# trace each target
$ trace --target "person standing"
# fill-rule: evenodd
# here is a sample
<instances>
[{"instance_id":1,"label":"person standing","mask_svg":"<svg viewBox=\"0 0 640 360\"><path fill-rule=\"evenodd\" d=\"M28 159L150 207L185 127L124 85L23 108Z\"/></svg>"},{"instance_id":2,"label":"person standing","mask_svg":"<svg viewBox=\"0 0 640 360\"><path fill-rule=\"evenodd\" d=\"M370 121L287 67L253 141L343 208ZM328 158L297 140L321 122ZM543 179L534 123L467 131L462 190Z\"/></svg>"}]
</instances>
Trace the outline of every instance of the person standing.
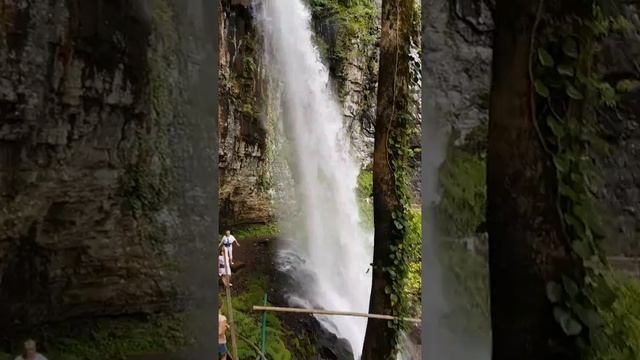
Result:
<instances>
[{"instance_id":1,"label":"person standing","mask_svg":"<svg viewBox=\"0 0 640 360\"><path fill-rule=\"evenodd\" d=\"M24 347L23 354L15 358L15 360L47 360L47 358L41 354L37 352L36 341L29 339L24 342Z\"/></svg>"},{"instance_id":2,"label":"person standing","mask_svg":"<svg viewBox=\"0 0 640 360\"><path fill-rule=\"evenodd\" d=\"M225 235L222 239L222 244L224 247L225 251L226 251L230 261L230 264L234 264L233 259L233 250L234 242L236 246L240 247L239 243L233 235L232 236L230 230L226 230Z\"/></svg>"},{"instance_id":3,"label":"person standing","mask_svg":"<svg viewBox=\"0 0 640 360\"><path fill-rule=\"evenodd\" d=\"M233 286L230 282L231 273L231 269L228 263L225 259L225 250L221 249L219 253L218 260L218 268L219 276L226 287L226 285Z\"/></svg>"},{"instance_id":4,"label":"person standing","mask_svg":"<svg viewBox=\"0 0 640 360\"><path fill-rule=\"evenodd\" d=\"M219 311L218 318L219 316L218 323L218 356L220 360L226 360L228 352L226 344L226 332L229 328L226 317L222 313L222 307L223 303L219 300L219 306L218 304Z\"/></svg>"}]
</instances>

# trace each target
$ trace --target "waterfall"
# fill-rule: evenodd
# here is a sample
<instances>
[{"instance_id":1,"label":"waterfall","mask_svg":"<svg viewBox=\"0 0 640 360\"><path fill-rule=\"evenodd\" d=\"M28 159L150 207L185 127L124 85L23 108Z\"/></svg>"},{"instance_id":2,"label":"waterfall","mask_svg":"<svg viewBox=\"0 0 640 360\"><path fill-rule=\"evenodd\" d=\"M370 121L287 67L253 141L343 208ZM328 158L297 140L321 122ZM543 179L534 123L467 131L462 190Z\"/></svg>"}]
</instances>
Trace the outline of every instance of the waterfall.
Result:
<instances>
[{"instance_id":1,"label":"waterfall","mask_svg":"<svg viewBox=\"0 0 640 360\"><path fill-rule=\"evenodd\" d=\"M292 240L283 251L293 252L304 261L295 271L299 273L310 273L313 281L299 281L304 285L299 294L294 294L299 304L316 305L327 309L343 311L368 312L371 275L369 268L373 255L373 233L362 229L355 189L360 168L351 154L341 109L330 88L329 74L312 40L313 34L310 25L310 12L302 0L273 0L256 3L255 10L257 19L265 38L266 55L270 74L276 80L279 91L281 124L286 135L288 162L295 184L296 209L300 216L289 236ZM366 327L366 318L335 316L331 317L317 316L319 320L329 329L349 341L356 358L360 356ZM284 222L294 222L293 217L287 217Z\"/></svg>"}]
</instances>

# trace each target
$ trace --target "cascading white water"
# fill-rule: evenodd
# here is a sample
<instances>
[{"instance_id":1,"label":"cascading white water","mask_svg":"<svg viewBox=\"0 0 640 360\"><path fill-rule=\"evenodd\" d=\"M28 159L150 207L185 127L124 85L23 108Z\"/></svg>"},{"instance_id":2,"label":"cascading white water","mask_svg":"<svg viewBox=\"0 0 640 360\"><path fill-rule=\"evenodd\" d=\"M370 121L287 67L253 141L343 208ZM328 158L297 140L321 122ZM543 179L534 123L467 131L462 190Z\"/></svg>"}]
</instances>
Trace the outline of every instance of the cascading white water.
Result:
<instances>
[{"instance_id":1,"label":"cascading white water","mask_svg":"<svg viewBox=\"0 0 640 360\"><path fill-rule=\"evenodd\" d=\"M359 167L350 154L340 106L330 90L328 70L321 61L318 49L314 46L310 22L310 12L302 0L266 0L257 4L258 21L265 36L271 74L277 79L281 94L281 114L292 157L289 162L295 181L297 206L302 220L292 237L296 239L294 249L304 261L305 271L311 272L315 281L306 283L302 294L310 304L316 304L330 310L368 312L369 295L371 287L371 274L368 270L373 256L373 235L362 228L355 191ZM350 317L318 317L330 329L335 329L337 335L348 340L357 359L361 353L367 319Z\"/></svg>"}]
</instances>

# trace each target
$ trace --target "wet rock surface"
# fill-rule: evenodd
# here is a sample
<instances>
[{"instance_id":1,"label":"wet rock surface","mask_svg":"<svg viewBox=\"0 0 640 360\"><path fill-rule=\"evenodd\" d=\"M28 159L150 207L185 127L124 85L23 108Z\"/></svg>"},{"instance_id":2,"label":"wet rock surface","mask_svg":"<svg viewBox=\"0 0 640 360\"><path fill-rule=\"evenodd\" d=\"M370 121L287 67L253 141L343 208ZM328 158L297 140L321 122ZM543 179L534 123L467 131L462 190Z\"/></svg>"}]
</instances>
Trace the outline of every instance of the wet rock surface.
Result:
<instances>
[{"instance_id":1,"label":"wet rock surface","mask_svg":"<svg viewBox=\"0 0 640 360\"><path fill-rule=\"evenodd\" d=\"M616 108L603 109L598 115L605 139L609 144L611 152L599 160L598 165L605 182L598 193L605 213L604 221L609 227L609 240L604 244L610 254L640 258L640 209L640 197L640 88L621 95ZM640 80L640 70L637 65L637 60L640 55L640 37L638 32L626 35L613 35L604 41L599 57L599 67L604 79L614 84L627 80ZM637 4L629 3L621 9L625 15L633 21L636 27L640 24L638 20L639 9Z\"/></svg>"},{"instance_id":2,"label":"wet rock surface","mask_svg":"<svg viewBox=\"0 0 640 360\"><path fill-rule=\"evenodd\" d=\"M201 72L200 63L207 55L201 38L188 45L179 44L166 34L180 32L185 36L198 32L205 22L184 26L184 15L199 3L192 0L175 4L160 0L152 6L146 1L122 1L10 2L2 6L0 37L0 333L13 327L80 316L149 312L177 308L186 296L174 279L181 255L203 244L202 231L191 229L190 219L209 219L215 194L209 161L215 142L214 128L205 125L215 114L203 109L191 92L198 83L195 78L212 79ZM193 101L189 112L173 110L169 115L157 102L167 98ZM166 61L152 63L154 56Z\"/></svg>"},{"instance_id":3,"label":"wet rock surface","mask_svg":"<svg viewBox=\"0 0 640 360\"><path fill-rule=\"evenodd\" d=\"M219 57L218 160L220 187L218 200L221 228L251 223L263 223L273 218L273 211L267 191L269 165L267 155L267 126L265 116L266 88L267 84L262 52L262 38L255 26L255 19L248 1L222 0L219 16Z\"/></svg>"}]
</instances>

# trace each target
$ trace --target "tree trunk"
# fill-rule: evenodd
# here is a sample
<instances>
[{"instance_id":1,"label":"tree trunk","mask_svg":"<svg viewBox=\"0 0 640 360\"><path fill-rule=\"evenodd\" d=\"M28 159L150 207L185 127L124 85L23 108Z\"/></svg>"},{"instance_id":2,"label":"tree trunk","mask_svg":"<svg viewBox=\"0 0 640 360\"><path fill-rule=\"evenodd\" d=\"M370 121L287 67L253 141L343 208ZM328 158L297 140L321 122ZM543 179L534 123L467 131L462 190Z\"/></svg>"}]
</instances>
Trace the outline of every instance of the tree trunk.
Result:
<instances>
[{"instance_id":1,"label":"tree trunk","mask_svg":"<svg viewBox=\"0 0 640 360\"><path fill-rule=\"evenodd\" d=\"M546 284L550 281L557 281L573 264L556 205L556 178L551 156L545 152L536 130L531 98L533 90L529 75L530 42L538 4L537 0L498 0L496 4L496 22L489 127L487 176L488 206L487 212L490 252L489 256L493 349L493 360L579 359L579 353L574 341L564 334L554 318L552 306L546 296Z\"/></svg>"},{"instance_id":2,"label":"tree trunk","mask_svg":"<svg viewBox=\"0 0 640 360\"><path fill-rule=\"evenodd\" d=\"M397 193L394 173L389 154L389 142L399 140L403 131L399 115L408 113L409 101L410 67L410 51L413 13L415 8L413 0L383 0L382 9L379 71L373 169L374 209L374 219L375 225L372 291L370 297L370 313L392 314L393 307L390 296L384 289L394 285L385 269L394 267L391 246L400 244L403 240L403 232L394 225L393 212L404 212L404 206ZM394 358L397 341L397 330L388 326L388 320L370 319L367 325L362 360L384 360Z\"/></svg>"}]
</instances>

